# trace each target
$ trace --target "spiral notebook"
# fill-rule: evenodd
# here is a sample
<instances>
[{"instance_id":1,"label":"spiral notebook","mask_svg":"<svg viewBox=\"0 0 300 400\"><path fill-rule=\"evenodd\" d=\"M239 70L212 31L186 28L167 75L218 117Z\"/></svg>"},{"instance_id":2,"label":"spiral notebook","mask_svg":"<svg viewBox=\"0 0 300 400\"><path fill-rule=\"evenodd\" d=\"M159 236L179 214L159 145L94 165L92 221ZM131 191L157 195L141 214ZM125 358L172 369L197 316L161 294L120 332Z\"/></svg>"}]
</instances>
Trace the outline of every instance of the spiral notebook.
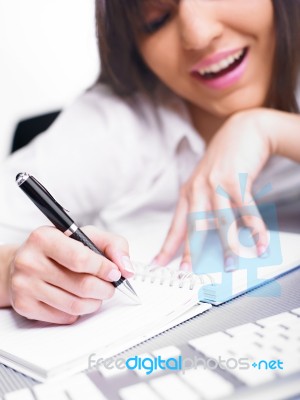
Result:
<instances>
[{"instance_id":1,"label":"spiral notebook","mask_svg":"<svg viewBox=\"0 0 300 400\"><path fill-rule=\"evenodd\" d=\"M251 269L242 269L229 274L219 272L199 275L178 271L176 262L168 267L151 270L143 265L137 265L136 275L131 282L142 301L142 305L135 305L117 290L113 298L104 302L100 311L91 315L82 317L72 326L56 326L39 322L29 321L8 309L0 310L0 362L17 370L39 381L45 381L51 378L62 378L88 368L88 357L93 354L94 359L109 358L167 330L172 327L208 310L213 306L209 303L218 304L237 296L267 280L272 279L300 265L300 236L295 234L280 233L282 260L276 265L266 265L266 259L255 273L253 280L249 280ZM228 287L221 281L227 277L230 282ZM214 261L218 252L214 246ZM206 248L206 257L210 249ZM200 294L202 302L198 301Z\"/></svg>"},{"instance_id":2,"label":"spiral notebook","mask_svg":"<svg viewBox=\"0 0 300 400\"><path fill-rule=\"evenodd\" d=\"M135 305L121 293L117 291L113 298L104 302L100 311L92 315L81 317L73 326L55 326L45 323L29 321L10 310L0 310L0 362L17 370L39 381L57 377L61 378L83 370L87 369L89 356L94 353L94 359L111 357L209 309L212 305L198 302L198 291L200 286L211 282L209 278L181 272L170 268L151 271L140 266L134 278L131 282L142 301L142 305Z\"/></svg>"}]
</instances>

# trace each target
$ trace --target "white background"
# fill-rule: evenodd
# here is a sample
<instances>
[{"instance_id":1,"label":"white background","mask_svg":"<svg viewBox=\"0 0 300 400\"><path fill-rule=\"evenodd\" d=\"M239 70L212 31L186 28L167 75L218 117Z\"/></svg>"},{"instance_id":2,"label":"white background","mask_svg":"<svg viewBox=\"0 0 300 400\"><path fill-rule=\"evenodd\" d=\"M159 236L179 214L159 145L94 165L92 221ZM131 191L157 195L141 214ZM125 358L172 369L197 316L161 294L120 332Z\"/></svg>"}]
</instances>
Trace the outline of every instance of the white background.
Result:
<instances>
[{"instance_id":1,"label":"white background","mask_svg":"<svg viewBox=\"0 0 300 400\"><path fill-rule=\"evenodd\" d=\"M99 66L96 44L94 14L94 0L0 0L0 162L8 154L11 142L11 136L16 124L19 120L46 112L62 108L72 101L80 93L94 82L98 74Z\"/></svg>"}]
</instances>

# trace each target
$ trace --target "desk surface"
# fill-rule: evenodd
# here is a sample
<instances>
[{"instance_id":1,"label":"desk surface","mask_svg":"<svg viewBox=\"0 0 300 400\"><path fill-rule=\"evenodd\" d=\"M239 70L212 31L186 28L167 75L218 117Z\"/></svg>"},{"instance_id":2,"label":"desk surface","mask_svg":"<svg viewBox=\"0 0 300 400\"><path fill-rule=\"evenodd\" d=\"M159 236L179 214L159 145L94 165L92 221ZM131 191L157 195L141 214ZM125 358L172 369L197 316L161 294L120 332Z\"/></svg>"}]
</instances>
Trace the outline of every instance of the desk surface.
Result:
<instances>
[{"instance_id":1,"label":"desk surface","mask_svg":"<svg viewBox=\"0 0 300 400\"><path fill-rule=\"evenodd\" d=\"M143 353L172 344L180 347L186 344L190 339L249 322L295 308L300 307L300 269L298 268L275 281L267 284L262 287L220 306L215 307L211 310L188 321L124 353L128 357L139 353ZM34 381L0 364L0 398L7 392L33 385ZM110 393L110 389L105 387L105 382L98 381L91 373L91 378L103 388L110 400L115 400L116 396ZM271 296L274 286L278 281L281 291L281 295L277 297Z\"/></svg>"}]
</instances>

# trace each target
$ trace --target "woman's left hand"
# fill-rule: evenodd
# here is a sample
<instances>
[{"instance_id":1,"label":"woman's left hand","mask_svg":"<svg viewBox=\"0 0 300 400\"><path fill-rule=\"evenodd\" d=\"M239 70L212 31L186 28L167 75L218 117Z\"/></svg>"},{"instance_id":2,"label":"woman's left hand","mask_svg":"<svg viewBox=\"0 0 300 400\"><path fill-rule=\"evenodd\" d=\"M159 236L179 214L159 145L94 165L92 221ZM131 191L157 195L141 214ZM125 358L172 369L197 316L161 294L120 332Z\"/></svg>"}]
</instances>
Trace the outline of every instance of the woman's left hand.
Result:
<instances>
[{"instance_id":1,"label":"woman's left hand","mask_svg":"<svg viewBox=\"0 0 300 400\"><path fill-rule=\"evenodd\" d=\"M235 114L228 118L210 142L203 158L198 165L190 178L182 187L172 223L164 243L158 255L154 258L154 263L160 265L166 265L176 253L180 246L184 243L184 252L181 263L181 269L191 270L191 259L189 247L187 220L189 213L212 211L217 216L218 210L225 209L231 210L235 207L241 207L246 204L256 205L251 193L253 183L267 161L274 151L269 129L264 129L265 114L269 110L261 109L253 109ZM238 253L238 228L236 222L229 244L227 237L228 227L225 222L218 223L218 228L224 252L224 260L225 270L229 271L235 269L236 257ZM257 214L244 216L242 218L244 225L249 227L256 244L257 253L259 257L266 251L268 244L267 229L257 209ZM248 174L244 197L241 193L238 177L240 173ZM229 196L220 196L216 188L222 188Z\"/></svg>"}]
</instances>

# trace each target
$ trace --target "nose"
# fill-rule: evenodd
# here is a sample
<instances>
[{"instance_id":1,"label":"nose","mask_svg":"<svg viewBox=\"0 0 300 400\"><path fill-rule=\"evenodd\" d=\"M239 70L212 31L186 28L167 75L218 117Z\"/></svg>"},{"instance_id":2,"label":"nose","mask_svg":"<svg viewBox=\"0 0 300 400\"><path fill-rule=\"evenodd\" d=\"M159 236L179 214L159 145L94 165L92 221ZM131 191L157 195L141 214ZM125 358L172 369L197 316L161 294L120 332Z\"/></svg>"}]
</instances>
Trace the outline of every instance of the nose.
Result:
<instances>
[{"instance_id":1,"label":"nose","mask_svg":"<svg viewBox=\"0 0 300 400\"><path fill-rule=\"evenodd\" d=\"M184 48L188 50L200 50L204 49L210 45L222 35L223 29L223 25L218 17L217 2L206 0L181 0L178 11L180 35L182 42Z\"/></svg>"}]
</instances>

